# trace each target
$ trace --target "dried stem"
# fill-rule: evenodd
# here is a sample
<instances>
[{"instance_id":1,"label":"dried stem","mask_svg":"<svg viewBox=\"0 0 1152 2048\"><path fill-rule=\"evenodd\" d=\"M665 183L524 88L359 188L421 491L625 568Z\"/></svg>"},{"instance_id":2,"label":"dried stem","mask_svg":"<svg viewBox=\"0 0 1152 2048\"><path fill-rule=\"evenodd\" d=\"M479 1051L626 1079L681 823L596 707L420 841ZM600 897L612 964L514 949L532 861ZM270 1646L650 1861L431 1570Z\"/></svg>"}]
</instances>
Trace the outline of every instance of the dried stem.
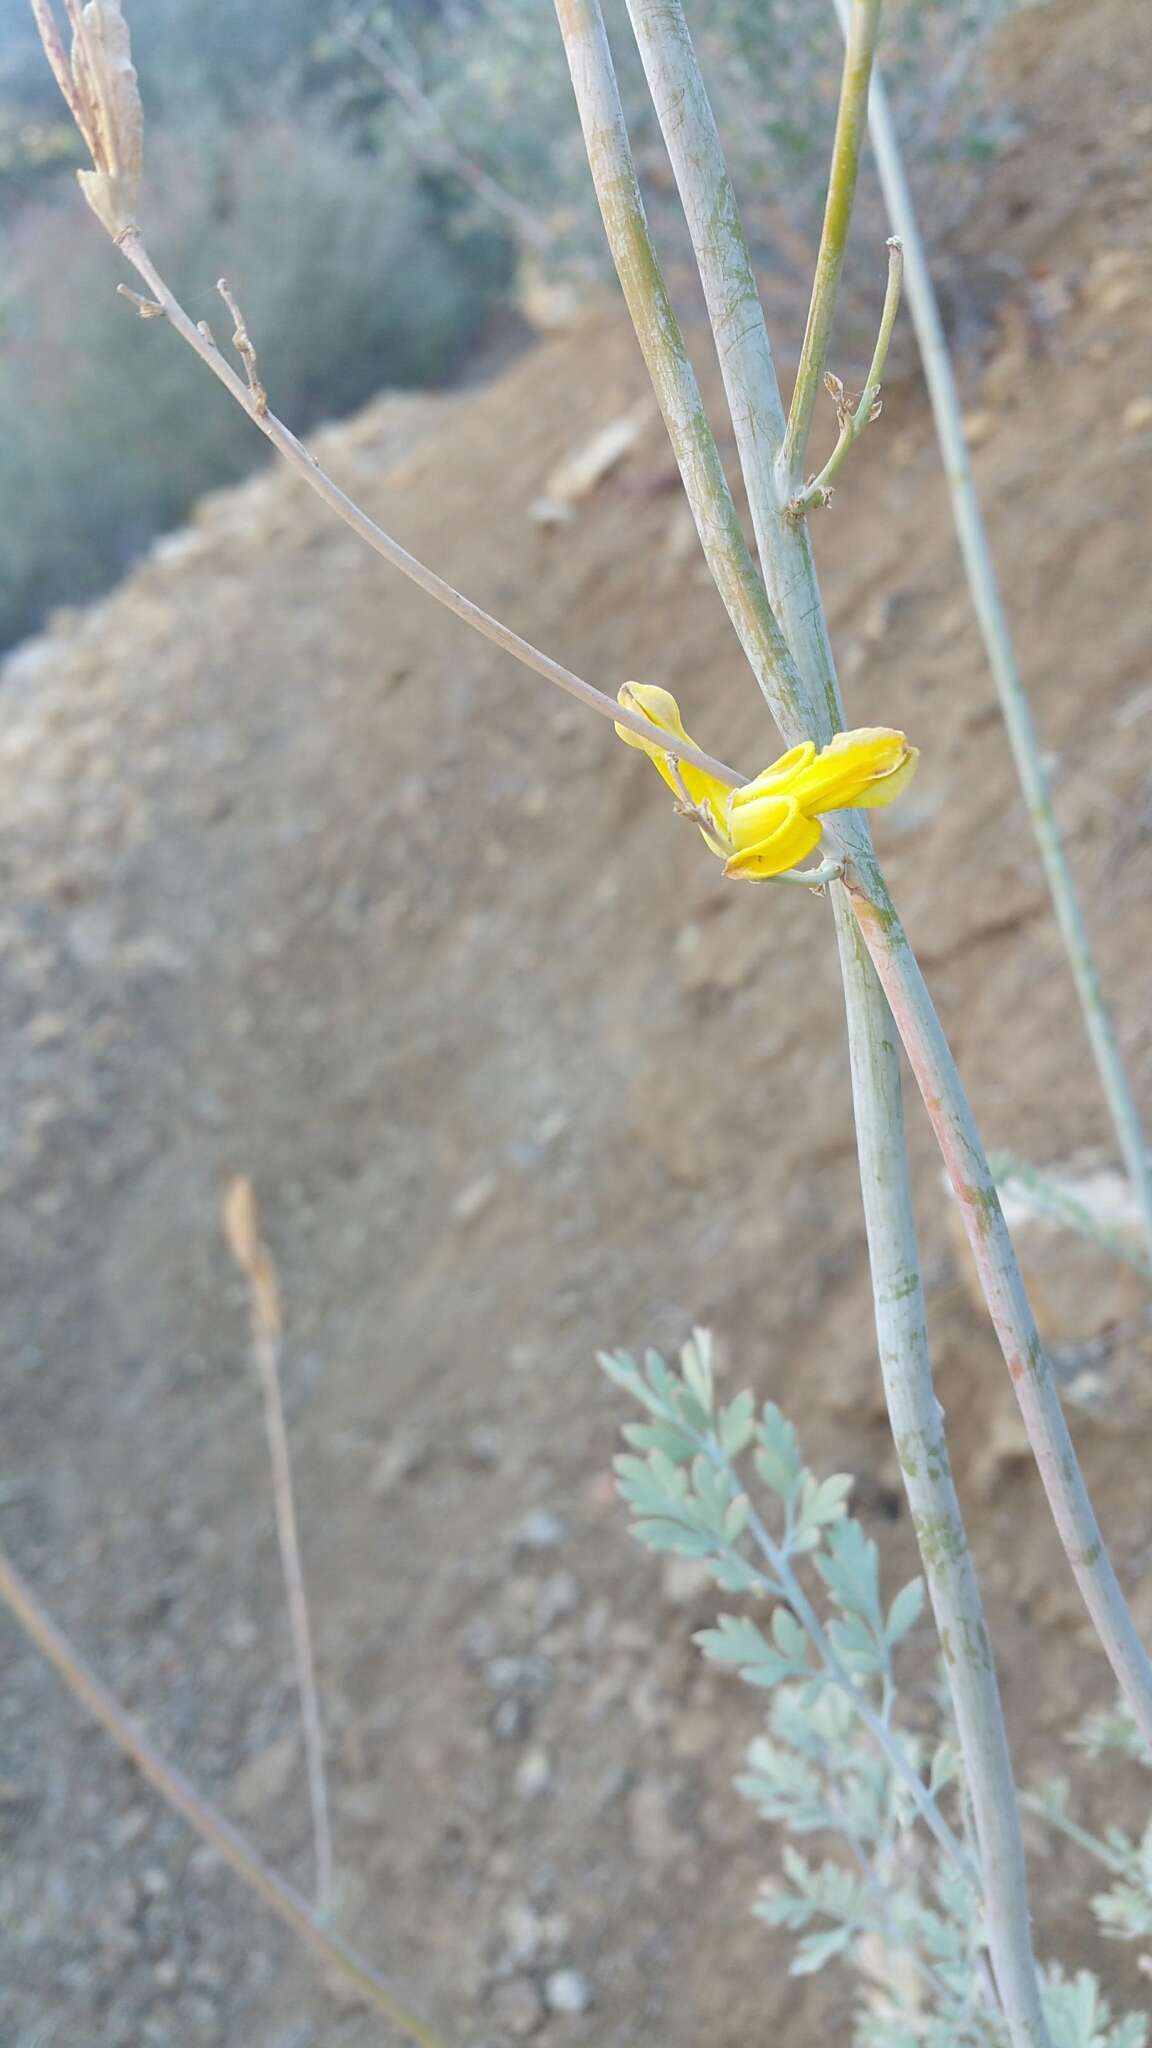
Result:
<instances>
[{"instance_id":1,"label":"dried stem","mask_svg":"<svg viewBox=\"0 0 1152 2048\"><path fill-rule=\"evenodd\" d=\"M251 1182L241 1175L230 1184L223 1203L223 1221L232 1255L247 1280L250 1298L253 1355L262 1391L280 1558L287 1599L293 1653L301 1710L314 1838L316 1911L322 1920L331 1912L333 1895L333 1860L323 1736L314 1653L295 1508L290 1456L281 1389L282 1321L276 1269L261 1235L258 1211Z\"/></svg>"},{"instance_id":2,"label":"dried stem","mask_svg":"<svg viewBox=\"0 0 1152 2048\"><path fill-rule=\"evenodd\" d=\"M789 502L789 512L796 517L815 507L829 505L831 498L831 487L850 450L866 427L878 418L881 410L880 388L900 300L903 269L902 246L895 236L887 244L889 254L887 283L876 345L863 393L854 408L845 398L839 380L825 378L838 408L839 435L831 455L818 475Z\"/></svg>"},{"instance_id":3,"label":"dried stem","mask_svg":"<svg viewBox=\"0 0 1152 2048\"><path fill-rule=\"evenodd\" d=\"M321 1962L419 2048L444 2048L439 2036L390 1993L371 1965L340 1937L321 1926L305 1900L260 1858L242 1834L199 1794L186 1777L163 1758L46 1613L4 1553L0 1551L0 1598L70 1691L163 1798Z\"/></svg>"},{"instance_id":4,"label":"dried stem","mask_svg":"<svg viewBox=\"0 0 1152 2048\"><path fill-rule=\"evenodd\" d=\"M1123 1158L1141 1208L1147 1245L1152 1257L1152 1162L1140 1114L1099 979L1077 891L1054 810L1038 737L1020 672L971 467L954 373L916 212L884 86L878 73L873 79L869 102L870 131L891 224L904 245L907 295L929 389L965 569L1031 824L1037 841L1062 938L1076 986L1087 1032ZM834 0L841 23L848 30L850 0Z\"/></svg>"},{"instance_id":5,"label":"dried stem","mask_svg":"<svg viewBox=\"0 0 1152 2048\"><path fill-rule=\"evenodd\" d=\"M254 395L204 330L191 320L156 269L137 230L120 236L118 246L147 285L166 320L207 366L294 471L373 550L461 620L543 678L584 703L599 714L649 739L651 723L570 671L490 615L403 548L345 494L271 409L261 409ZM739 786L745 778L688 742L676 740L667 749L731 786Z\"/></svg>"},{"instance_id":6,"label":"dried stem","mask_svg":"<svg viewBox=\"0 0 1152 2048\"><path fill-rule=\"evenodd\" d=\"M862 137L865 128L868 89L879 30L881 0L852 0L827 199L808 317L779 466L782 490L790 498L802 481L806 449L815 405L826 367L828 347L854 201Z\"/></svg>"}]
</instances>

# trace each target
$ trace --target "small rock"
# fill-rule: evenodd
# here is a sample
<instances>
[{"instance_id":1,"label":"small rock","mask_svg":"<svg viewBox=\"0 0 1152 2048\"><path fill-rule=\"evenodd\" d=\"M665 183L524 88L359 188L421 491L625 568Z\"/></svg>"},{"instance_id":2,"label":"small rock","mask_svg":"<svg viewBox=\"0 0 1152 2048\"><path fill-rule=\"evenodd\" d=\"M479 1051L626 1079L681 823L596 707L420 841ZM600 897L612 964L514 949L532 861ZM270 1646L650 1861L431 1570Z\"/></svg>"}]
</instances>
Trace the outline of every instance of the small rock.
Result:
<instances>
[{"instance_id":1,"label":"small rock","mask_svg":"<svg viewBox=\"0 0 1152 2048\"><path fill-rule=\"evenodd\" d=\"M965 415L963 423L966 438L970 448L977 448L989 439L997 424L997 415L992 409L979 409Z\"/></svg>"},{"instance_id":2,"label":"small rock","mask_svg":"<svg viewBox=\"0 0 1152 2048\"><path fill-rule=\"evenodd\" d=\"M512 1900L501 1915L503 1930L507 1944L506 1959L510 1968L522 1970L533 1963L541 1948L544 1922L528 1900Z\"/></svg>"},{"instance_id":3,"label":"small rock","mask_svg":"<svg viewBox=\"0 0 1152 2048\"><path fill-rule=\"evenodd\" d=\"M426 1438L413 1429L401 1428L394 1432L381 1451L370 1478L370 1489L373 1499L380 1501L386 1499L406 1480L426 1467L430 1459L431 1449Z\"/></svg>"},{"instance_id":4,"label":"small rock","mask_svg":"<svg viewBox=\"0 0 1152 2048\"><path fill-rule=\"evenodd\" d=\"M587 1978L578 1970L571 1968L560 1968L550 1973L545 1981L544 1994L548 2010L555 2015L577 2016L587 2011L592 2003L592 1990Z\"/></svg>"},{"instance_id":5,"label":"small rock","mask_svg":"<svg viewBox=\"0 0 1152 2048\"><path fill-rule=\"evenodd\" d=\"M551 1683L551 1667L546 1659L539 1657L519 1657L508 1655L492 1658L487 1666L485 1675L490 1688L496 1693L516 1693L522 1696L538 1696L548 1691Z\"/></svg>"},{"instance_id":6,"label":"small rock","mask_svg":"<svg viewBox=\"0 0 1152 2048\"><path fill-rule=\"evenodd\" d=\"M499 1466L503 1455L504 1441L501 1431L492 1424L478 1424L468 1432L465 1445L465 1455L468 1463L482 1470L493 1470Z\"/></svg>"},{"instance_id":7,"label":"small rock","mask_svg":"<svg viewBox=\"0 0 1152 2048\"><path fill-rule=\"evenodd\" d=\"M232 1779L232 1798L237 1811L244 1816L251 1816L264 1811L278 1802L286 1793L298 1768L298 1741L294 1732L289 1732L275 1740L240 1767Z\"/></svg>"},{"instance_id":8,"label":"small rock","mask_svg":"<svg viewBox=\"0 0 1152 2048\"><path fill-rule=\"evenodd\" d=\"M491 1206L498 1189L498 1177L490 1172L467 1184L459 1191L452 1204L452 1217L457 1224L468 1225L475 1221Z\"/></svg>"},{"instance_id":9,"label":"small rock","mask_svg":"<svg viewBox=\"0 0 1152 2048\"><path fill-rule=\"evenodd\" d=\"M492 1995L491 2004L494 2020L513 2038L526 2038L537 2031L545 2016L544 2006L535 1985L528 1978L520 1977L499 1985Z\"/></svg>"},{"instance_id":10,"label":"small rock","mask_svg":"<svg viewBox=\"0 0 1152 2048\"><path fill-rule=\"evenodd\" d=\"M557 1548L563 1543L566 1533L565 1525L559 1517L547 1510L541 1509L530 1512L520 1523L515 1531L513 1540L515 1548L522 1550L539 1551Z\"/></svg>"},{"instance_id":11,"label":"small rock","mask_svg":"<svg viewBox=\"0 0 1152 2048\"><path fill-rule=\"evenodd\" d=\"M500 1742L510 1742L524 1739L531 1730L533 1715L531 1702L521 1696L513 1695L502 1700L492 1715L491 1726L494 1739Z\"/></svg>"},{"instance_id":12,"label":"small rock","mask_svg":"<svg viewBox=\"0 0 1152 2048\"><path fill-rule=\"evenodd\" d=\"M714 1582L708 1566L699 1560L673 1555L665 1559L661 1575L663 1597L670 1606L681 1607L692 1607L704 1594L712 1589Z\"/></svg>"},{"instance_id":13,"label":"small rock","mask_svg":"<svg viewBox=\"0 0 1152 2048\"><path fill-rule=\"evenodd\" d=\"M580 1588L572 1572L559 1571L549 1575L538 1590L535 1606L535 1621L538 1632L543 1633L560 1621L572 1615L580 1604Z\"/></svg>"},{"instance_id":14,"label":"small rock","mask_svg":"<svg viewBox=\"0 0 1152 2048\"><path fill-rule=\"evenodd\" d=\"M67 1019L60 1013L42 1011L34 1015L25 1027L25 1036L29 1045L35 1048L42 1048L58 1043L67 1035L68 1025Z\"/></svg>"},{"instance_id":15,"label":"small rock","mask_svg":"<svg viewBox=\"0 0 1152 2048\"><path fill-rule=\"evenodd\" d=\"M1125 408L1121 418L1122 429L1129 433L1137 433L1152 427L1152 394L1143 394L1130 401Z\"/></svg>"},{"instance_id":16,"label":"small rock","mask_svg":"<svg viewBox=\"0 0 1152 2048\"><path fill-rule=\"evenodd\" d=\"M693 1845L691 1839L675 1823L671 1815L669 1789L660 1778L648 1776L633 1788L627 1803L627 1821L630 1841L634 1854L643 1861L661 1864L670 1864L687 1856Z\"/></svg>"},{"instance_id":17,"label":"small rock","mask_svg":"<svg viewBox=\"0 0 1152 2048\"><path fill-rule=\"evenodd\" d=\"M553 1776L552 1764L546 1752L537 1747L526 1752L517 1767L514 1782L517 1796L526 1802L543 1796L551 1787Z\"/></svg>"}]
</instances>

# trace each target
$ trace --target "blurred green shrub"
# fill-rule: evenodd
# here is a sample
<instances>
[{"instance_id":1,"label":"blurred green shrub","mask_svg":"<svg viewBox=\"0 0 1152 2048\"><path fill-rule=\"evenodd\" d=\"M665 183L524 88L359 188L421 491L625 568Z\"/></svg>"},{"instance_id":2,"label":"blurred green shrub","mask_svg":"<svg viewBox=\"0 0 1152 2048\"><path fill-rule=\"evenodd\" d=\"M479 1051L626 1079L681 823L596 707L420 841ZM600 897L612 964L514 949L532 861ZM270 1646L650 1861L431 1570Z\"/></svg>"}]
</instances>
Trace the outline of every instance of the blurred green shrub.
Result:
<instances>
[{"instance_id":1,"label":"blurred green shrub","mask_svg":"<svg viewBox=\"0 0 1152 2048\"><path fill-rule=\"evenodd\" d=\"M194 130L151 139L145 217L150 239L187 306L225 341L229 322L214 289L216 276L229 275L260 353L261 372L277 409L295 428L352 409L383 385L433 385L453 371L494 301L506 292L512 260L507 238L482 223L457 232L436 186L390 151L359 157L319 119L267 119L243 133L203 119ZM69 181L25 208L0 242L0 491L13 512L0 527L0 645L31 629L51 604L92 596L122 572L155 533L179 520L199 494L245 474L266 452L266 444L162 327L139 320L115 290L117 272Z\"/></svg>"}]
</instances>

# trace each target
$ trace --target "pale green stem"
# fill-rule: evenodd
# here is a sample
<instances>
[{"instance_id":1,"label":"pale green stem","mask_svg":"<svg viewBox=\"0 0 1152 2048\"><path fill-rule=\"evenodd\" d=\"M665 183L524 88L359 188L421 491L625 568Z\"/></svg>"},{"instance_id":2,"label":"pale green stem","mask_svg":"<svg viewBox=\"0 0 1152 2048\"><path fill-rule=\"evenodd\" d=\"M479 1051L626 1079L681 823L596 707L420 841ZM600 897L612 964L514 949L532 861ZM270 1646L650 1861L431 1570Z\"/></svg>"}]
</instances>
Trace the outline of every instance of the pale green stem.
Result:
<instances>
[{"instance_id":1,"label":"pale green stem","mask_svg":"<svg viewBox=\"0 0 1152 2048\"><path fill-rule=\"evenodd\" d=\"M914 204L882 79L874 76L869 105L870 132L891 224L904 246L907 295L927 381L965 569L1015 761L1016 770L1043 863L1063 943L1068 956L1092 1049L1122 1154L1141 1207L1150 1254L1152 1250L1152 1164L1139 1111L1100 983L1078 895L1055 814L1028 698L1022 682L970 462L954 374ZM850 0L834 0L841 25L848 29Z\"/></svg>"},{"instance_id":2,"label":"pale green stem","mask_svg":"<svg viewBox=\"0 0 1152 2048\"><path fill-rule=\"evenodd\" d=\"M847 50L838 109L829 186L809 312L779 466L782 495L790 498L803 481L805 455L814 409L824 374L834 311L855 195L862 136L866 120L868 88L879 30L881 0L847 0L850 10L847 32Z\"/></svg>"},{"instance_id":3,"label":"pale green stem","mask_svg":"<svg viewBox=\"0 0 1152 2048\"><path fill-rule=\"evenodd\" d=\"M1147 1279L1152 1280L1152 1266L1146 1253L1136 1247L1122 1231L1102 1221L1061 1182L1010 1153L998 1152L990 1155L990 1165L999 1190L1011 1189L1021 1196L1035 1215L1047 1218L1074 1231Z\"/></svg>"},{"instance_id":4,"label":"pale green stem","mask_svg":"<svg viewBox=\"0 0 1152 2048\"><path fill-rule=\"evenodd\" d=\"M980 1597L950 1476L931 1376L903 1134L898 1058L890 1015L840 888L833 894L852 1050L852 1073L879 1342L895 1438L909 1436L910 1419L932 1418L932 1456L923 1458L909 1494L952 1686L954 1709L976 1814L991 1954L1003 2007L1016 2045L1046 2042L1031 1950L1025 1864L1014 1782ZM794 521L763 465L780 409L767 388L776 378L748 252L717 132L678 0L628 0L633 25L686 215L724 373L750 503L764 508L756 527L766 581L798 663L805 693L806 735L826 739L843 723L833 658L806 528ZM837 819L841 843L871 854L865 820L858 814ZM855 182L855 168L841 160L841 187ZM851 125L859 149L859 120Z\"/></svg>"},{"instance_id":5,"label":"pale green stem","mask_svg":"<svg viewBox=\"0 0 1152 2048\"><path fill-rule=\"evenodd\" d=\"M1122 1879L1130 1879L1133 1875L1129 1861L1111 1851L1106 1844L1071 1820L1066 1814L1045 1804L1042 1798L1026 1793L1021 1801L1024 1808L1083 1849L1113 1874Z\"/></svg>"},{"instance_id":6,"label":"pale green stem","mask_svg":"<svg viewBox=\"0 0 1152 2048\"><path fill-rule=\"evenodd\" d=\"M825 506L830 502L832 485L851 449L866 427L879 416L879 394L900 299L903 270L902 250L898 238L891 238L888 243L889 256L888 277L877 341L862 396L853 410L846 406L839 386L840 430L835 447L820 473L790 501L788 510L795 517L817 506Z\"/></svg>"},{"instance_id":7,"label":"pale green stem","mask_svg":"<svg viewBox=\"0 0 1152 2048\"><path fill-rule=\"evenodd\" d=\"M634 166L599 0L555 0L591 172L609 246L653 387L666 424L708 565L753 672L786 735L801 732L802 692L796 667L743 534L698 386L652 242Z\"/></svg>"},{"instance_id":8,"label":"pale green stem","mask_svg":"<svg viewBox=\"0 0 1152 2048\"><path fill-rule=\"evenodd\" d=\"M1035 1976L1022 1835L990 1637L950 1467L943 1414L932 1384L920 1267L907 1173L898 1053L894 1027L844 891L834 890L844 974L857 1138L881 1367L893 1437L935 1617L968 1785L984 1883L987 1937L997 1989L1013 2041L1044 2042L1046 2036Z\"/></svg>"},{"instance_id":9,"label":"pale green stem","mask_svg":"<svg viewBox=\"0 0 1152 2048\"><path fill-rule=\"evenodd\" d=\"M919 1814L958 1873L975 1886L980 1884L980 1875L966 1849L949 1826L931 1789L923 1781L885 1717L876 1711L866 1688L845 1668L784 1549L775 1541L761 1516L751 1507L746 1525L748 1533L770 1567L770 1575L756 1573L763 1590L785 1599L806 1631L821 1661L825 1676L837 1685L861 1722L866 1727L913 1802ZM739 1473L714 1436L696 1436L696 1441L714 1467L731 1481L735 1494L744 1492Z\"/></svg>"},{"instance_id":10,"label":"pale green stem","mask_svg":"<svg viewBox=\"0 0 1152 2048\"><path fill-rule=\"evenodd\" d=\"M1071 1439L1055 1380L1035 1323L984 1149L954 1060L921 973L874 860L847 876L855 914L882 984L931 1119L960 1208L964 1227L1061 1542L1115 1675L1145 1740L1152 1746L1152 1665L1139 1639L1095 1517Z\"/></svg>"}]
</instances>

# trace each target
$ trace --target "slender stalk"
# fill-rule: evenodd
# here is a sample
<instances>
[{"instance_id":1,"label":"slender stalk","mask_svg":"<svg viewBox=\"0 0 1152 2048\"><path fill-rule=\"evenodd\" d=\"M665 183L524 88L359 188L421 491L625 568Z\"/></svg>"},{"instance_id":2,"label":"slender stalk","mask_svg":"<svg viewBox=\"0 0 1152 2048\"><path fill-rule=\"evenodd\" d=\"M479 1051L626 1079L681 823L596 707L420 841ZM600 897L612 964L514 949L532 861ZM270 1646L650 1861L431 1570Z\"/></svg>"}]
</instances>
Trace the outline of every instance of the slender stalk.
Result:
<instances>
[{"instance_id":1,"label":"slender stalk","mask_svg":"<svg viewBox=\"0 0 1152 2048\"><path fill-rule=\"evenodd\" d=\"M1084 1600L1125 1698L1146 1740L1152 1746L1152 1665L1139 1639L1106 1548L1079 1467L1054 1378L1035 1323L984 1149L953 1057L917 963L875 863L869 872L849 869L846 878L856 918L888 1000L936 1134L960 1208L964 1227L1058 1532Z\"/></svg>"},{"instance_id":2,"label":"slender stalk","mask_svg":"<svg viewBox=\"0 0 1152 2048\"><path fill-rule=\"evenodd\" d=\"M333 1864L322 1725L310 1620L298 1532L288 1437L281 1390L282 1320L279 1285L275 1265L261 1233L258 1207L251 1181L242 1174L229 1183L221 1215L232 1255L246 1280L249 1291L253 1358L261 1386L279 1551L286 1596L305 1747L309 1793L313 1823L317 1913L323 1920L331 1909Z\"/></svg>"},{"instance_id":3,"label":"slender stalk","mask_svg":"<svg viewBox=\"0 0 1152 2048\"><path fill-rule=\"evenodd\" d=\"M154 265L137 230L130 230L119 238L118 246L149 288L156 306L179 336L190 346L292 469L375 552L453 614L538 675L573 696L600 715L650 739L651 723L573 673L494 618L403 548L344 493L284 423L261 400L261 395L235 371L206 331L191 320ZM702 768L733 787L745 778L688 742L675 740L665 750ZM128 294L141 310L148 311L148 303Z\"/></svg>"},{"instance_id":4,"label":"slender stalk","mask_svg":"<svg viewBox=\"0 0 1152 2048\"><path fill-rule=\"evenodd\" d=\"M892 229L904 245L907 295L927 381L965 569L1031 824L1037 841L1062 938L1077 989L1087 1032L1123 1158L1140 1204L1149 1250L1152 1255L1152 1163L1140 1114L1099 979L1077 891L1054 810L1029 701L1022 682L969 457L954 374L915 207L883 81L873 76L869 105L870 132ZM833 0L842 26L848 31L850 0Z\"/></svg>"},{"instance_id":5,"label":"slender stalk","mask_svg":"<svg viewBox=\"0 0 1152 2048\"><path fill-rule=\"evenodd\" d=\"M790 501L789 512L795 517L817 506L825 506L830 502L833 483L854 444L866 427L879 417L881 383L900 301L903 270L902 248L898 238L892 237L887 244L889 253L888 278L877 340L863 393L854 407L844 399L843 388L837 380L829 380L835 393L840 426L837 442L825 465L809 484Z\"/></svg>"},{"instance_id":6,"label":"slender stalk","mask_svg":"<svg viewBox=\"0 0 1152 2048\"><path fill-rule=\"evenodd\" d=\"M310 1800L314 1834L317 1914L325 1919L332 1902L333 1865L322 1727L308 1607L302 1569L287 1436L280 1385L281 1340L275 1335L259 1327L254 1333L253 1352L262 1390L279 1550L286 1594L305 1745Z\"/></svg>"},{"instance_id":7,"label":"slender stalk","mask_svg":"<svg viewBox=\"0 0 1152 2048\"><path fill-rule=\"evenodd\" d=\"M1024 1808L1083 1849L1118 1878L1127 1879L1132 1878L1131 1861L1110 1850L1107 1845L1071 1820L1069 1816L1047 1804L1042 1798L1031 1794L1025 1794L1022 1801Z\"/></svg>"},{"instance_id":8,"label":"slender stalk","mask_svg":"<svg viewBox=\"0 0 1152 2048\"><path fill-rule=\"evenodd\" d=\"M1088 1205L1058 1179L1010 1153L1001 1151L990 1155L990 1165L999 1190L1014 1192L1036 1216L1046 1218L1072 1230L1152 1282L1152 1263L1147 1252L1122 1230L1101 1220Z\"/></svg>"},{"instance_id":9,"label":"slender stalk","mask_svg":"<svg viewBox=\"0 0 1152 2048\"><path fill-rule=\"evenodd\" d=\"M852 1074L880 1353L893 1430L915 1469L904 1474L947 1663L956 1720L974 1803L991 1953L1001 2002L1016 2045L1046 2042L1032 1955L1023 1843L1008 1746L980 1596L951 1479L931 1373L904 1142L898 1059L891 1018L841 888L832 889L852 1055ZM718 351L767 584L797 660L805 697L806 732L826 739L843 721L835 668L807 530L789 517L778 479L766 470L782 414L764 319L721 145L679 0L629 0L630 16L688 222ZM826 235L825 284L821 320L829 326L849 215L836 208ZM858 152L865 82L853 77L858 112L841 126L840 189L855 184L855 165L846 161L845 129ZM838 820L846 840L870 853L865 821L859 816ZM892 264L882 332L890 333L896 310Z\"/></svg>"},{"instance_id":10,"label":"slender stalk","mask_svg":"<svg viewBox=\"0 0 1152 2048\"><path fill-rule=\"evenodd\" d=\"M321 1961L418 2048L442 2048L440 2037L390 1993L373 1968L345 1941L319 1924L305 1898L265 1864L243 1835L200 1795L186 1777L163 1758L46 1613L5 1555L0 1551L0 1598L70 1691L164 1799Z\"/></svg>"},{"instance_id":11,"label":"slender stalk","mask_svg":"<svg viewBox=\"0 0 1152 2048\"><path fill-rule=\"evenodd\" d=\"M638 184L599 0L555 0L591 172L609 246L653 387L666 424L708 565L752 670L787 739L804 730L803 694L794 662L741 529L698 386L652 242Z\"/></svg>"},{"instance_id":12,"label":"slender stalk","mask_svg":"<svg viewBox=\"0 0 1152 2048\"><path fill-rule=\"evenodd\" d=\"M862 1193L870 1256L880 1361L893 1436L937 1627L965 1769L983 1875L988 1946L1000 2001L1014 2041L1043 2041L1045 2036L1033 1962L1026 1868L1018 1807L989 1631L952 1476L941 1408L932 1384L921 1274L907 1175L898 1050L893 1024L844 891L835 889L837 925L842 928L849 1043Z\"/></svg>"},{"instance_id":13,"label":"slender stalk","mask_svg":"<svg viewBox=\"0 0 1152 2048\"><path fill-rule=\"evenodd\" d=\"M868 88L879 30L881 0L845 0L851 6L846 30L847 50L838 109L828 193L809 312L779 466L784 494L790 496L802 483L805 456L814 408L825 370L833 316L856 189L862 135L866 119Z\"/></svg>"},{"instance_id":14,"label":"slender stalk","mask_svg":"<svg viewBox=\"0 0 1152 2048\"><path fill-rule=\"evenodd\" d=\"M981 1879L963 1843L955 1835L940 1811L938 1801L914 1768L890 1725L872 1704L864 1687L850 1674L836 1652L791 1563L774 1540L762 1517L752 1508L747 1521L747 1531L770 1566L771 1576L761 1575L766 1590L784 1598L808 1634L829 1676L833 1679L871 1735L955 1870L974 1885ZM739 1491L740 1483L733 1465L714 1439L701 1439L702 1448L716 1468L727 1473Z\"/></svg>"}]
</instances>

